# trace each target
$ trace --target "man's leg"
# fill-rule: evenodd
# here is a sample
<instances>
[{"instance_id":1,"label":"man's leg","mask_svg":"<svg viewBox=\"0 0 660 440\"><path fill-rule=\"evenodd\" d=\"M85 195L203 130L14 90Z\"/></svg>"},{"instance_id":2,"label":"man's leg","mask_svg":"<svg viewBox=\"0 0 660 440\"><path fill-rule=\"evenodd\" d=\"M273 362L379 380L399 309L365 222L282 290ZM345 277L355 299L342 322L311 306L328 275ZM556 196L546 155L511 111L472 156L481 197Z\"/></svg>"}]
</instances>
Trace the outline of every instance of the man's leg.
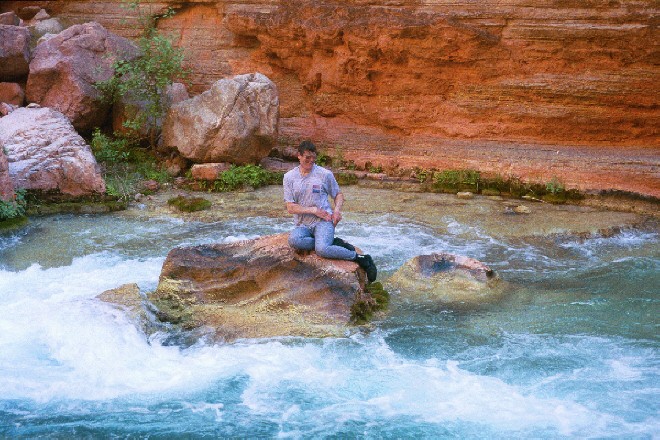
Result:
<instances>
[{"instance_id":1,"label":"man's leg","mask_svg":"<svg viewBox=\"0 0 660 440\"><path fill-rule=\"evenodd\" d=\"M290 233L288 241L289 245L294 249L303 250L309 251L314 250L315 245L315 241L314 237L310 228L306 226L298 226Z\"/></svg>"},{"instance_id":2,"label":"man's leg","mask_svg":"<svg viewBox=\"0 0 660 440\"><path fill-rule=\"evenodd\" d=\"M333 245L334 233L335 228L331 221L321 221L315 225L314 233L315 241L315 250L318 255L324 258L347 260L354 260L356 257L356 252L339 246Z\"/></svg>"}]
</instances>

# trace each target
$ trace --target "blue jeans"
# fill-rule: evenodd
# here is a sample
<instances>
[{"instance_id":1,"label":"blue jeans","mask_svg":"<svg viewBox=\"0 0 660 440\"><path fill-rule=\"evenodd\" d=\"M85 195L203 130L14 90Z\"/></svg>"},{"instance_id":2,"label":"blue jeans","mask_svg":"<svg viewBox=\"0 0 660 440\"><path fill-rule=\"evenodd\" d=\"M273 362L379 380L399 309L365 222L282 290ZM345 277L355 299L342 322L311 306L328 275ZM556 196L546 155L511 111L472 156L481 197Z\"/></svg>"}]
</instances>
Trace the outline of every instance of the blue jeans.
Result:
<instances>
[{"instance_id":1,"label":"blue jeans","mask_svg":"<svg viewBox=\"0 0 660 440\"><path fill-rule=\"evenodd\" d=\"M324 258L347 260L354 260L357 254L355 251L351 251L340 246L333 245L335 227L332 222L326 221L321 221L312 226L298 226L290 233L288 241L290 246L295 249L304 250L315 250L318 255Z\"/></svg>"}]
</instances>

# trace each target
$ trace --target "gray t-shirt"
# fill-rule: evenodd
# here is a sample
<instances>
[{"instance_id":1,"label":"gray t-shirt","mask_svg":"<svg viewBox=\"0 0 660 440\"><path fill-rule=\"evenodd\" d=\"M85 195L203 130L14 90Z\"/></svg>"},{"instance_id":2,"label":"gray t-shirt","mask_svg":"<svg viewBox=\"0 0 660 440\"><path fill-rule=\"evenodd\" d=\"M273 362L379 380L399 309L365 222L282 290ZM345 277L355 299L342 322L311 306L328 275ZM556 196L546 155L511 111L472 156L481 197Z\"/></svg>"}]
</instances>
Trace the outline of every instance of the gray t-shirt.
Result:
<instances>
[{"instance_id":1,"label":"gray t-shirt","mask_svg":"<svg viewBox=\"0 0 660 440\"><path fill-rule=\"evenodd\" d=\"M328 197L329 195L333 200L340 192L338 184L332 172L320 166L314 164L310 173L302 177L299 166L287 172L284 176L283 182L285 203L292 202L304 207L318 207L332 214L332 209ZM314 214L294 214L294 224L300 225L312 226L322 220Z\"/></svg>"}]
</instances>

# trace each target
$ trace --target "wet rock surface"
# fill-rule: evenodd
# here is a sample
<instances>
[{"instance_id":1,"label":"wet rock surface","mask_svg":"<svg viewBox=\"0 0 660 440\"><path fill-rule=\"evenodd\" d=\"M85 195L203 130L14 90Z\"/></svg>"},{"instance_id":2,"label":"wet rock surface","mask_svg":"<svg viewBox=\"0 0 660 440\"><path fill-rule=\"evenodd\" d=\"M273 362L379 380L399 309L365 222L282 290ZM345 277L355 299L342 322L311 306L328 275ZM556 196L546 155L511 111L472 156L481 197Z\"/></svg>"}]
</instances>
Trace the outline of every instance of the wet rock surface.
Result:
<instances>
[{"instance_id":1,"label":"wet rock surface","mask_svg":"<svg viewBox=\"0 0 660 440\"><path fill-rule=\"evenodd\" d=\"M434 253L429 255L420 255L408 261L392 275L388 281L389 285L399 290L399 301L428 301L450 305L478 305L495 301L501 299L505 293L505 284L493 270L485 264L472 258L448 253Z\"/></svg>"},{"instance_id":2,"label":"wet rock surface","mask_svg":"<svg viewBox=\"0 0 660 440\"><path fill-rule=\"evenodd\" d=\"M170 251L163 266L157 290L148 295L161 321L171 323L185 330L206 329L206 333L215 340L232 341L236 339L279 336L307 336L311 337L344 336L350 330L356 305L375 306L375 301L365 289L366 276L355 262L322 259L313 252L303 254L294 252L287 242L288 234L278 234L227 244L216 244L177 248Z\"/></svg>"},{"instance_id":3,"label":"wet rock surface","mask_svg":"<svg viewBox=\"0 0 660 440\"><path fill-rule=\"evenodd\" d=\"M113 305L125 312L129 318L137 327L142 329L145 333L149 333L154 327L150 322L149 318L144 305L144 299L140 292L139 286L134 283L129 283L106 291L98 295L97 298L102 301Z\"/></svg>"}]
</instances>

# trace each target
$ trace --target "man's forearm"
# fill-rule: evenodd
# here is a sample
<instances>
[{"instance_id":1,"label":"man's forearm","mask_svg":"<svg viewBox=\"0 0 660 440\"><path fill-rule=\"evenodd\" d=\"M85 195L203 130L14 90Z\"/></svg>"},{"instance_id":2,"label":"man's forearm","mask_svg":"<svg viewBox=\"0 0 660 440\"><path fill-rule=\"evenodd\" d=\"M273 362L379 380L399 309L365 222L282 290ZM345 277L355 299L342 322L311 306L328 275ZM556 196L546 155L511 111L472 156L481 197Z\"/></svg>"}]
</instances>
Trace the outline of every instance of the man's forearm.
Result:
<instances>
[{"instance_id":1,"label":"man's forearm","mask_svg":"<svg viewBox=\"0 0 660 440\"><path fill-rule=\"evenodd\" d=\"M344 197L343 193L339 193L335 198L334 201L335 207L334 205L334 210L337 212L341 212L344 201Z\"/></svg>"},{"instance_id":2,"label":"man's forearm","mask_svg":"<svg viewBox=\"0 0 660 440\"><path fill-rule=\"evenodd\" d=\"M287 202L286 205L287 212L290 214L316 214L317 210L317 208L313 206L311 207L304 207L296 203L292 202Z\"/></svg>"}]
</instances>

